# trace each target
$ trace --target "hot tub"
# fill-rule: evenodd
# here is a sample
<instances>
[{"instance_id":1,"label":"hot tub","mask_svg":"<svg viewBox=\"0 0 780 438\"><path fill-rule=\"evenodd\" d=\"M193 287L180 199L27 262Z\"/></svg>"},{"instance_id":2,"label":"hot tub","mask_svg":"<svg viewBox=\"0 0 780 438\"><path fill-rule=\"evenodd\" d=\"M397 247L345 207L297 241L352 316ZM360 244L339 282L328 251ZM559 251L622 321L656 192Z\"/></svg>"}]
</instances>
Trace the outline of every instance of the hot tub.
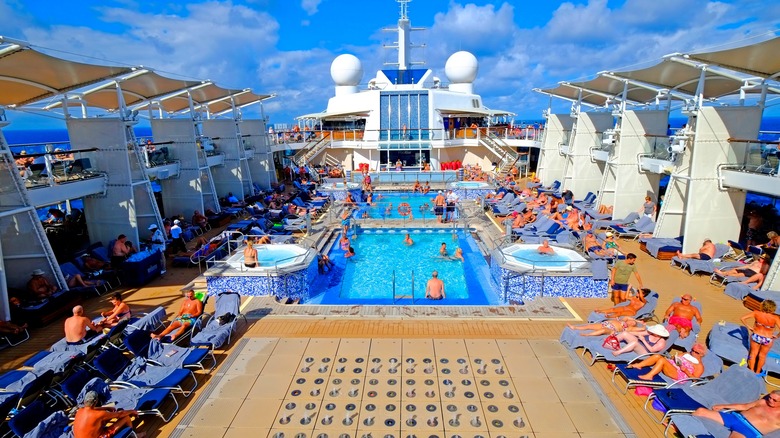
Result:
<instances>
[{"instance_id":1,"label":"hot tub","mask_svg":"<svg viewBox=\"0 0 780 438\"><path fill-rule=\"evenodd\" d=\"M571 272L588 266L587 260L578 253L572 250L564 248L554 248L555 254L540 254L537 249L540 245L532 244L516 244L505 248L502 252L504 256L507 267L513 267L519 270L524 270L555 272Z\"/></svg>"},{"instance_id":2,"label":"hot tub","mask_svg":"<svg viewBox=\"0 0 780 438\"><path fill-rule=\"evenodd\" d=\"M449 183L447 187L455 192L461 200L470 200L480 198L485 198L490 193L494 193L494 188L492 184L482 181L457 181L455 182Z\"/></svg>"},{"instance_id":3,"label":"hot tub","mask_svg":"<svg viewBox=\"0 0 780 438\"><path fill-rule=\"evenodd\" d=\"M449 184L449 188L453 189L492 189L491 184L483 181L458 181Z\"/></svg>"},{"instance_id":4,"label":"hot tub","mask_svg":"<svg viewBox=\"0 0 780 438\"><path fill-rule=\"evenodd\" d=\"M255 245L254 247L257 251L257 255L259 266L254 268L249 268L244 265L243 247L239 248L237 252L224 261L233 269L240 271L255 272L261 273L270 270L284 269L287 270L294 268L305 261L308 250L293 244L268 244L266 245Z\"/></svg>"},{"instance_id":5,"label":"hot tub","mask_svg":"<svg viewBox=\"0 0 780 438\"><path fill-rule=\"evenodd\" d=\"M326 183L318 186L317 191L338 201L342 201L346 199L347 192L351 193L353 199L358 199L362 189L362 184L350 182L347 183L341 182L327 184Z\"/></svg>"}]
</instances>

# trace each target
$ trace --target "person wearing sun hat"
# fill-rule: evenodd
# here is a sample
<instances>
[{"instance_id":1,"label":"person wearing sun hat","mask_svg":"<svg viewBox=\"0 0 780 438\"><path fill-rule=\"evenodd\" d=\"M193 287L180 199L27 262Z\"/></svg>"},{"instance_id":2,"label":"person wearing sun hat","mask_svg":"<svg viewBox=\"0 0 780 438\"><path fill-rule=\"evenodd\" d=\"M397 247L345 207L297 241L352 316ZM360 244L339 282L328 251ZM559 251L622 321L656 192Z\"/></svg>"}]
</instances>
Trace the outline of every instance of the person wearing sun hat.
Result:
<instances>
[{"instance_id":1,"label":"person wearing sun hat","mask_svg":"<svg viewBox=\"0 0 780 438\"><path fill-rule=\"evenodd\" d=\"M49 279L44 276L44 271L40 269L36 269L31 272L31 278L27 284L27 291L37 299L41 299L49 297L58 289Z\"/></svg>"},{"instance_id":2,"label":"person wearing sun hat","mask_svg":"<svg viewBox=\"0 0 780 438\"><path fill-rule=\"evenodd\" d=\"M658 353L666 349L666 340L670 335L667 329L661 324L649 325L644 332L636 333L622 332L616 335L619 341L627 343L623 348L612 352L614 356L633 351L638 355L653 353Z\"/></svg>"}]
</instances>

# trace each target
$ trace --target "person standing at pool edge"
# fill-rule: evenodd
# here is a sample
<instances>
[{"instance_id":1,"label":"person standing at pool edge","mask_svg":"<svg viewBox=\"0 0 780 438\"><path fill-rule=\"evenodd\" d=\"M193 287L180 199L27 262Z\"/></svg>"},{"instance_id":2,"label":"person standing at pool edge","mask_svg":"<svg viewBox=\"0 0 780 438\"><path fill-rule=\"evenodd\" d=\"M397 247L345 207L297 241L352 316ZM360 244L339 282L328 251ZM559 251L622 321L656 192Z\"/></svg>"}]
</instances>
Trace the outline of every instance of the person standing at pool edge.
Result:
<instances>
[{"instance_id":1,"label":"person standing at pool edge","mask_svg":"<svg viewBox=\"0 0 780 438\"><path fill-rule=\"evenodd\" d=\"M434 270L432 273L432 278L428 280L426 287L426 298L434 300L441 300L446 298L445 290L443 281L438 278L438 272Z\"/></svg>"}]
</instances>

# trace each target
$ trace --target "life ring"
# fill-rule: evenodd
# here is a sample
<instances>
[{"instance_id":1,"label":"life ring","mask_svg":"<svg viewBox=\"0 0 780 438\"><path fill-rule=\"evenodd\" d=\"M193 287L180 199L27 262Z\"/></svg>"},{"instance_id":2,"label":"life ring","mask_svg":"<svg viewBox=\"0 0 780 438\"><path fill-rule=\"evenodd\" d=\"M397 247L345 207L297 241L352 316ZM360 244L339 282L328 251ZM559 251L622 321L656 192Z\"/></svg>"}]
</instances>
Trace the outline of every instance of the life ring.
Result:
<instances>
[{"instance_id":1,"label":"life ring","mask_svg":"<svg viewBox=\"0 0 780 438\"><path fill-rule=\"evenodd\" d=\"M400 203L398 207L398 213L402 216L407 216L411 214L411 206L407 203L403 202L405 203Z\"/></svg>"}]
</instances>

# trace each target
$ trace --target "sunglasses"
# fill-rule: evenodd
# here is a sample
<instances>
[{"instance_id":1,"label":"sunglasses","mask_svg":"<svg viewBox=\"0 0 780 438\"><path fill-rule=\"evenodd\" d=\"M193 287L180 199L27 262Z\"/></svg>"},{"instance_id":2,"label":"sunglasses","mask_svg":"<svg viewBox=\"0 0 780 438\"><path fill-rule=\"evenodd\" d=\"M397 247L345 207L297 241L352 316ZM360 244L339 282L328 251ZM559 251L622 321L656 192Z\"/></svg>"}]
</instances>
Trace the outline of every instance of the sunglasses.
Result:
<instances>
[{"instance_id":1,"label":"sunglasses","mask_svg":"<svg viewBox=\"0 0 780 438\"><path fill-rule=\"evenodd\" d=\"M776 403L780 403L780 398L768 397L768 399Z\"/></svg>"},{"instance_id":2,"label":"sunglasses","mask_svg":"<svg viewBox=\"0 0 780 438\"><path fill-rule=\"evenodd\" d=\"M694 354L697 354L702 355L706 353L703 351L695 350L690 351Z\"/></svg>"},{"instance_id":3,"label":"sunglasses","mask_svg":"<svg viewBox=\"0 0 780 438\"><path fill-rule=\"evenodd\" d=\"M681 301L691 301L691 298L681 298Z\"/></svg>"}]
</instances>

